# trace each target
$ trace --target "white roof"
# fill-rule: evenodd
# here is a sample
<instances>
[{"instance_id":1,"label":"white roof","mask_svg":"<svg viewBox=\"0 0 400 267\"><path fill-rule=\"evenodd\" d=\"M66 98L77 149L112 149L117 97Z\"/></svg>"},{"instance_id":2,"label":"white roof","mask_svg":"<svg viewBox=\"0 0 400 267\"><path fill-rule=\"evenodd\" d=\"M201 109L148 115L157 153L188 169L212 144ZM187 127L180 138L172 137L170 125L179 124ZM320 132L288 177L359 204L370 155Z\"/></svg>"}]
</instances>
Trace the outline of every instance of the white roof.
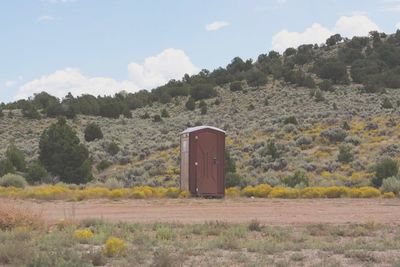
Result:
<instances>
[{"instance_id":1,"label":"white roof","mask_svg":"<svg viewBox=\"0 0 400 267\"><path fill-rule=\"evenodd\" d=\"M204 126L200 126L190 127L188 128L182 132L181 133L181 134L188 133L204 129L212 129L220 132L227 133L223 130L212 126L202 125Z\"/></svg>"}]
</instances>

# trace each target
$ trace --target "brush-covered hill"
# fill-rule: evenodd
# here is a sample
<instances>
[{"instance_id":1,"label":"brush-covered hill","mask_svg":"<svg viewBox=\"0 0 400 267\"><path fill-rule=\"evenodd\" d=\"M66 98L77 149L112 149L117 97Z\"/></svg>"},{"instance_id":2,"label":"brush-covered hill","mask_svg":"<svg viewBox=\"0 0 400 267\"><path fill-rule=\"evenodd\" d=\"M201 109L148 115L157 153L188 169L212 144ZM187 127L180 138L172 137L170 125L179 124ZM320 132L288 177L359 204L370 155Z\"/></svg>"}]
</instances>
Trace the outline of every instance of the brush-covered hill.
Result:
<instances>
[{"instance_id":1,"label":"brush-covered hill","mask_svg":"<svg viewBox=\"0 0 400 267\"><path fill-rule=\"evenodd\" d=\"M75 130L80 139L88 148L93 166L94 181L116 180L128 186L142 184L172 186L179 184L179 133L189 126L205 124L222 128L227 131L227 147L231 160L228 176L228 185L241 185L267 183L273 185L284 184L289 186L316 185L343 185L354 186L369 185L376 175L376 164L387 158L396 161L400 160L400 30L391 35L374 32L368 37L355 37L350 40L335 35L328 39L325 45L303 45L297 48L289 48L281 55L274 51L259 56L255 61L236 58L225 68L220 68L211 72L206 70L192 76L185 75L181 81L173 81L150 92L144 91L132 94L122 92L112 97L75 96L67 95L62 101L43 92L29 99L1 105L3 115L0 119L0 157L4 165L7 147L12 142L22 151L29 165L38 158L38 145L41 134L59 116L70 118L67 123ZM102 130L103 138L88 142L84 139L84 130L89 123L96 123Z\"/></svg>"}]
</instances>

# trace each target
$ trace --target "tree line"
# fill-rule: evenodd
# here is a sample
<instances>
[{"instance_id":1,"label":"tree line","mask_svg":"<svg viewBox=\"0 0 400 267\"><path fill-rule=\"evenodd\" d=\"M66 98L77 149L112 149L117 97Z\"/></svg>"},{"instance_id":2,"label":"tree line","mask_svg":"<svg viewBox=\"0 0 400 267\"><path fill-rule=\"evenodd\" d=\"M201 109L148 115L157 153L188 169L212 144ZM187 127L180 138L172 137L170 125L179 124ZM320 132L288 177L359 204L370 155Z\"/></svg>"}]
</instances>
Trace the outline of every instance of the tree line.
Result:
<instances>
[{"instance_id":1,"label":"tree line","mask_svg":"<svg viewBox=\"0 0 400 267\"><path fill-rule=\"evenodd\" d=\"M62 100L45 92L39 93L27 100L20 100L7 104L1 103L0 108L0 117L4 115L1 111L3 109L21 109L25 117L38 120L43 115L50 117L63 116L67 118L73 118L78 114L116 118L122 115L128 118L132 117L130 111L139 108L156 103L168 103L178 96L189 96L188 105L190 110L194 102L217 96L216 85L235 91L243 90L244 86L255 87L265 85L269 79L281 80L287 83L310 88L318 87L322 90L331 90L333 84L347 84L351 82L363 84L363 91L369 93L381 92L385 88L400 88L400 29L395 34L389 35L375 31L370 32L369 37L355 37L351 39L343 38L338 34L330 36L323 45L311 44L302 45L297 48L287 48L282 55L275 51L259 55L255 62L251 59L244 60L236 56L225 68L221 67L211 71L204 69L197 74L191 75L185 74L181 80L171 80L167 83L150 91L142 90L135 93L128 93L123 91L112 96L95 96L86 94L79 96L74 96L69 93ZM331 56L326 56L328 51L338 50ZM315 76L321 79L317 84ZM350 67L350 78L347 72Z\"/></svg>"}]
</instances>

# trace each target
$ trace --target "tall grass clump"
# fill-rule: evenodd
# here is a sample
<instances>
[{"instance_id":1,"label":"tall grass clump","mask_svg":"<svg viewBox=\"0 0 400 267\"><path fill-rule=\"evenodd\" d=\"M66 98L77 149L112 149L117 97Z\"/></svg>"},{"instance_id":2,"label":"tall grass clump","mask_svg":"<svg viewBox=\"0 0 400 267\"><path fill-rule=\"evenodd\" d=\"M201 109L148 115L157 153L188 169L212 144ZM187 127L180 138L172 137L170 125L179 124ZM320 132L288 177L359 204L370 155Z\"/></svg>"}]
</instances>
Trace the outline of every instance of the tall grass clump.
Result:
<instances>
[{"instance_id":1,"label":"tall grass clump","mask_svg":"<svg viewBox=\"0 0 400 267\"><path fill-rule=\"evenodd\" d=\"M7 187L25 188L27 186L27 182L25 178L19 175L15 174L8 173L0 178L0 186Z\"/></svg>"}]
</instances>

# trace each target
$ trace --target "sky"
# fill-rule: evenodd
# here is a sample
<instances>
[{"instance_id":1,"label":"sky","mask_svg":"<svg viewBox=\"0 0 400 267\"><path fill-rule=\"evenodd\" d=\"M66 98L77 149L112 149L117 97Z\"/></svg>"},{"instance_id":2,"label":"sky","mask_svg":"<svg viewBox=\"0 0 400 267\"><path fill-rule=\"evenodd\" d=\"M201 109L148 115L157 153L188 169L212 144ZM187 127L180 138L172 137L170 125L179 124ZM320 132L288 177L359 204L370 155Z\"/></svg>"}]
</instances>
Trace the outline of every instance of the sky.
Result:
<instances>
[{"instance_id":1,"label":"sky","mask_svg":"<svg viewBox=\"0 0 400 267\"><path fill-rule=\"evenodd\" d=\"M323 43L331 34L338 33L347 37L366 35L371 29L393 34L400 25L400 0L202 0L151 0L147 1L129 0L1 0L0 5L0 102L7 102L29 97L44 90L62 99L69 91L75 96L88 93L95 95L111 95L122 90L133 92L143 89L151 89L173 79L180 79L185 73L194 74L203 69L212 70L221 66L225 67L235 56L256 59L259 54L274 50L281 52L287 48L309 43Z\"/></svg>"}]
</instances>

